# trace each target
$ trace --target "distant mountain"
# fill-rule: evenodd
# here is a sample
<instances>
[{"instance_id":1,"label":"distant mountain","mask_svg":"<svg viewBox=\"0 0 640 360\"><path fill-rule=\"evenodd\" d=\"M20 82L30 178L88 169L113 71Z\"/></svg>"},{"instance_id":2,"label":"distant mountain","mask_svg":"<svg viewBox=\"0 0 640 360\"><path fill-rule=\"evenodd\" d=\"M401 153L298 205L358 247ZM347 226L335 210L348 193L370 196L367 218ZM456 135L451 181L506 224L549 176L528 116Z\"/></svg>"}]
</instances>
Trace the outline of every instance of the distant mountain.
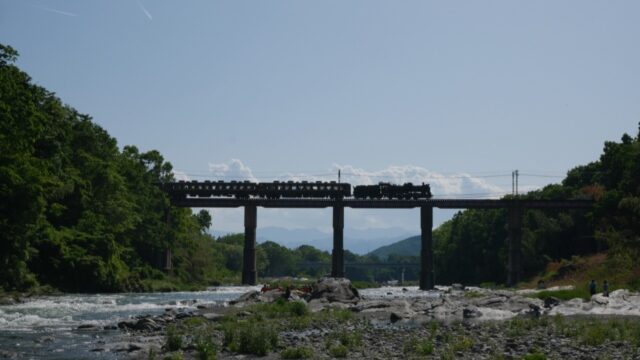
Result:
<instances>
[{"instance_id":1,"label":"distant mountain","mask_svg":"<svg viewBox=\"0 0 640 360\"><path fill-rule=\"evenodd\" d=\"M316 229L288 229L277 227L267 227L263 228L258 228L256 236L259 243L267 241L272 241L292 249L306 244L311 245L323 251L331 251L333 244L333 234ZM371 229L358 229L348 228L344 230L344 245L345 249L357 254L361 255L383 246L391 244L407 237L410 233L401 228L391 227L393 228ZM212 234L215 236L227 235L229 232L215 230Z\"/></svg>"},{"instance_id":2,"label":"distant mountain","mask_svg":"<svg viewBox=\"0 0 640 360\"><path fill-rule=\"evenodd\" d=\"M419 256L421 249L421 239L420 235L416 235L397 242L389 245L383 246L370 252L371 255L375 255L382 260L386 260L389 255L393 254L405 256Z\"/></svg>"}]
</instances>

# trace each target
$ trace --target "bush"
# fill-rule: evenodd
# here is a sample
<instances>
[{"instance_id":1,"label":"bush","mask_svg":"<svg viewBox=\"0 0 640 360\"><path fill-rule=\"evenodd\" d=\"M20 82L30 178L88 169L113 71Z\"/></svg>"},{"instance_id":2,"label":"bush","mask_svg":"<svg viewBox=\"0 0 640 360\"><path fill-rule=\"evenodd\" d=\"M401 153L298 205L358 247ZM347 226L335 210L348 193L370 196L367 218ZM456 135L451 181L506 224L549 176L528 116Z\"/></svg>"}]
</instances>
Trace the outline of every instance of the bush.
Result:
<instances>
[{"instance_id":1,"label":"bush","mask_svg":"<svg viewBox=\"0 0 640 360\"><path fill-rule=\"evenodd\" d=\"M462 351L468 351L473 345L473 341L471 338L462 336L464 337L459 338L452 346L452 350L455 352Z\"/></svg>"},{"instance_id":2,"label":"bush","mask_svg":"<svg viewBox=\"0 0 640 360\"><path fill-rule=\"evenodd\" d=\"M347 356L348 350L346 346L339 344L340 345L335 345L330 347L329 349L329 353L332 357L339 358L346 358Z\"/></svg>"},{"instance_id":3,"label":"bush","mask_svg":"<svg viewBox=\"0 0 640 360\"><path fill-rule=\"evenodd\" d=\"M403 350L404 354L409 354L413 353L417 354L421 356L425 356L432 355L434 350L433 343L431 339L423 339L419 340L414 337L404 343Z\"/></svg>"},{"instance_id":4,"label":"bush","mask_svg":"<svg viewBox=\"0 0 640 360\"><path fill-rule=\"evenodd\" d=\"M180 350L183 344L183 336L181 332L177 328L175 325L169 325L166 330L166 346L169 351L173 351Z\"/></svg>"},{"instance_id":5,"label":"bush","mask_svg":"<svg viewBox=\"0 0 640 360\"><path fill-rule=\"evenodd\" d=\"M284 350L281 354L282 358L285 359L302 359L311 358L313 355L313 351L311 348L305 347L294 347L296 348L289 347Z\"/></svg>"},{"instance_id":6,"label":"bush","mask_svg":"<svg viewBox=\"0 0 640 360\"><path fill-rule=\"evenodd\" d=\"M278 342L277 333L273 327L264 323L256 321L249 321L242 323L227 323L223 329L225 343L231 351L247 354L254 354L259 356L263 356L276 347Z\"/></svg>"},{"instance_id":7,"label":"bush","mask_svg":"<svg viewBox=\"0 0 640 360\"><path fill-rule=\"evenodd\" d=\"M205 335L196 337L195 346L197 353L196 359L200 360L214 360L218 357L216 356L217 352L217 349L210 336L210 334Z\"/></svg>"}]
</instances>

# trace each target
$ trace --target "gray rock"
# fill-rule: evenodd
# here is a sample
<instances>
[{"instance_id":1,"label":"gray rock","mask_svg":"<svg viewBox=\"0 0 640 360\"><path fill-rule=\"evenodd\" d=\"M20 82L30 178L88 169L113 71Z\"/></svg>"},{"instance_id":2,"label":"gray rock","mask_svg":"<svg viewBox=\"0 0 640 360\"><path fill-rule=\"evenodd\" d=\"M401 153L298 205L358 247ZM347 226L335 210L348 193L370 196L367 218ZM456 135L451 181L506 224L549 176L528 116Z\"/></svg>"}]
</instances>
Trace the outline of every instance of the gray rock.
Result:
<instances>
[{"instance_id":1,"label":"gray rock","mask_svg":"<svg viewBox=\"0 0 640 360\"><path fill-rule=\"evenodd\" d=\"M560 300L558 298L554 297L548 297L544 299L544 307L547 308L551 308L560 304Z\"/></svg>"},{"instance_id":2,"label":"gray rock","mask_svg":"<svg viewBox=\"0 0 640 360\"><path fill-rule=\"evenodd\" d=\"M481 312L474 308L464 308L462 311L463 318L468 319L473 318L477 318L482 316L482 314Z\"/></svg>"},{"instance_id":3,"label":"gray rock","mask_svg":"<svg viewBox=\"0 0 640 360\"><path fill-rule=\"evenodd\" d=\"M214 313L206 313L202 315L204 318L210 321L220 321L224 316L220 314Z\"/></svg>"},{"instance_id":4,"label":"gray rock","mask_svg":"<svg viewBox=\"0 0 640 360\"><path fill-rule=\"evenodd\" d=\"M323 298L330 302L354 303L359 301L360 297L358 291L354 288L349 280L345 278L335 278L325 277L317 281L313 286L310 298L311 300Z\"/></svg>"},{"instance_id":5,"label":"gray rock","mask_svg":"<svg viewBox=\"0 0 640 360\"><path fill-rule=\"evenodd\" d=\"M134 329L136 323L132 321L122 321L117 324L117 326L118 328L123 330Z\"/></svg>"},{"instance_id":6,"label":"gray rock","mask_svg":"<svg viewBox=\"0 0 640 360\"><path fill-rule=\"evenodd\" d=\"M133 329L139 331L156 331L161 330L161 326L158 325L153 319L149 318L145 318L140 320L134 324Z\"/></svg>"},{"instance_id":7,"label":"gray rock","mask_svg":"<svg viewBox=\"0 0 640 360\"><path fill-rule=\"evenodd\" d=\"M452 290L463 291L465 290L465 286L461 284L457 283L453 283L451 286L451 288Z\"/></svg>"},{"instance_id":8,"label":"gray rock","mask_svg":"<svg viewBox=\"0 0 640 360\"><path fill-rule=\"evenodd\" d=\"M82 324L77 327L78 330L83 330L87 331L94 330L98 330L98 327L94 324Z\"/></svg>"}]
</instances>

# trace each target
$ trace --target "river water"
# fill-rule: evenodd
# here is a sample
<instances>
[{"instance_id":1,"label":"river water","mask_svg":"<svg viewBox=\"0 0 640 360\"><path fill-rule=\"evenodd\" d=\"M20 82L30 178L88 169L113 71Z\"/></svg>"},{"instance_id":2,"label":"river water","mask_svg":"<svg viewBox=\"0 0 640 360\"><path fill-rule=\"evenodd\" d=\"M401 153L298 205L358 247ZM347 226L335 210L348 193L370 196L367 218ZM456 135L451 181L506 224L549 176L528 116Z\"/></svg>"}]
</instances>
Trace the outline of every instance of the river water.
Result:
<instances>
[{"instance_id":1,"label":"river water","mask_svg":"<svg viewBox=\"0 0 640 360\"><path fill-rule=\"evenodd\" d=\"M195 310L197 305L205 303L223 303L236 298L247 291L260 287L218 287L208 291L194 292L111 294L71 294L28 299L23 303L5 306L0 306L0 356L17 353L20 359L114 359L118 357L118 353L108 352L94 352L90 351L122 336L120 330L83 331L77 326L90 324L98 326L101 330L104 326L115 325L120 321L139 315L153 314L161 314L168 308Z\"/></svg>"},{"instance_id":2,"label":"river water","mask_svg":"<svg viewBox=\"0 0 640 360\"><path fill-rule=\"evenodd\" d=\"M228 302L251 290L258 290L261 286L231 286L211 288L207 291L191 292L109 294L71 294L31 298L22 303L12 305L0 306L0 359L4 355L18 354L18 358L31 359L117 359L119 354L107 351L101 352L90 350L102 348L104 344L119 341L123 336L120 330L100 330L84 331L77 328L82 325L94 325L99 329L141 315L152 315L161 314L168 308L185 311L196 310L197 305ZM361 291L362 295L372 298L382 298L391 294L401 297L425 295L415 287L411 287L404 291L399 288L366 289Z\"/></svg>"}]
</instances>

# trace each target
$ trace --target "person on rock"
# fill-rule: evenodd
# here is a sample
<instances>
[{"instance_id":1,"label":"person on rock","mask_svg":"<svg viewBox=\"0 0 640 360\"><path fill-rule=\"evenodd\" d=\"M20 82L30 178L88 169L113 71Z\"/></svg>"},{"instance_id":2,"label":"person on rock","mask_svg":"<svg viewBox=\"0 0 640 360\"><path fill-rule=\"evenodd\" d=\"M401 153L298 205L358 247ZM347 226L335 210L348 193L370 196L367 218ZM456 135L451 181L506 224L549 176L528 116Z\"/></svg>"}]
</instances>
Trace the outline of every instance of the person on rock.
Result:
<instances>
[{"instance_id":1,"label":"person on rock","mask_svg":"<svg viewBox=\"0 0 640 360\"><path fill-rule=\"evenodd\" d=\"M592 279L589 285L589 288L591 296L595 295L596 293L597 287L596 283L594 279Z\"/></svg>"},{"instance_id":2,"label":"person on rock","mask_svg":"<svg viewBox=\"0 0 640 360\"><path fill-rule=\"evenodd\" d=\"M609 295L609 285L607 281L608 280L604 280L603 285L603 295L606 297L610 296Z\"/></svg>"}]
</instances>

